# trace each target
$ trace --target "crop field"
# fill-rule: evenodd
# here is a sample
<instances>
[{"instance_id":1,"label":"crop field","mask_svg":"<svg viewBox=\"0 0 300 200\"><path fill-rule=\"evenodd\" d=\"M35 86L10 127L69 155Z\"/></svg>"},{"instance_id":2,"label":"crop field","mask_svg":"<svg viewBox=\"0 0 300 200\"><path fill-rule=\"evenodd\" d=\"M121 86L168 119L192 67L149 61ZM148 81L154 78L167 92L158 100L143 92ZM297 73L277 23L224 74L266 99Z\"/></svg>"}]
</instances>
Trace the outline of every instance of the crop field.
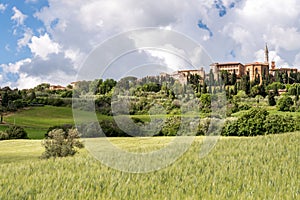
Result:
<instances>
[{"instance_id":1,"label":"crop field","mask_svg":"<svg viewBox=\"0 0 300 200\"><path fill-rule=\"evenodd\" d=\"M261 136L248 138L244 137L240 138L233 137L221 138L213 150L204 158L199 159L199 153L203 137L197 137L189 150L173 164L166 168L153 172L142 174L131 174L112 169L102 164L94 158L84 149L73 157L44 160L38 159L43 150L40 140L20 140L0 141L0 188L0 199L107 199L300 199L300 193L300 132L277 135ZM147 140L140 138L110 138L111 142L124 149L135 151L142 151L149 148L153 149L160 148L162 144L169 142L170 137L158 137Z\"/></svg>"}]
</instances>

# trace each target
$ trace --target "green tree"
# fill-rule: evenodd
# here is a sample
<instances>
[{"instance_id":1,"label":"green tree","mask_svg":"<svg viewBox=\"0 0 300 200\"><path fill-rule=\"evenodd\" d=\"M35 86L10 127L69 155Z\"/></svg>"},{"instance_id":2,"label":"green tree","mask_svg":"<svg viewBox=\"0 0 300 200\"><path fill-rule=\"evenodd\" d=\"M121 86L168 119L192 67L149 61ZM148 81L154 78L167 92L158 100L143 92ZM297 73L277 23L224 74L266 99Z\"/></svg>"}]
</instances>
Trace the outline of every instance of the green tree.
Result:
<instances>
[{"instance_id":1,"label":"green tree","mask_svg":"<svg viewBox=\"0 0 300 200\"><path fill-rule=\"evenodd\" d=\"M238 129L238 135L241 136L252 136L261 135L265 134L265 131L264 122L269 113L264 109L262 108L252 108L238 119L237 121Z\"/></svg>"},{"instance_id":2,"label":"green tree","mask_svg":"<svg viewBox=\"0 0 300 200\"><path fill-rule=\"evenodd\" d=\"M204 81L202 93L204 94L208 93L207 89L207 85L205 81Z\"/></svg>"},{"instance_id":3,"label":"green tree","mask_svg":"<svg viewBox=\"0 0 300 200\"><path fill-rule=\"evenodd\" d=\"M279 100L277 106L278 106L278 110L281 111L291 111L291 107L292 107L294 103L292 98L288 96L284 96L280 99Z\"/></svg>"},{"instance_id":4,"label":"green tree","mask_svg":"<svg viewBox=\"0 0 300 200\"><path fill-rule=\"evenodd\" d=\"M250 79L248 74L243 76L242 75L241 84L240 82L241 90L245 91L245 92L248 96L250 93Z\"/></svg>"},{"instance_id":5,"label":"green tree","mask_svg":"<svg viewBox=\"0 0 300 200\"><path fill-rule=\"evenodd\" d=\"M18 126L11 126L5 131L8 135L9 139L26 139L28 138L27 133L22 127Z\"/></svg>"},{"instance_id":6,"label":"green tree","mask_svg":"<svg viewBox=\"0 0 300 200\"><path fill-rule=\"evenodd\" d=\"M8 105L8 103L9 99L8 94L6 90L2 95L2 106L6 108Z\"/></svg>"},{"instance_id":7,"label":"green tree","mask_svg":"<svg viewBox=\"0 0 300 200\"><path fill-rule=\"evenodd\" d=\"M235 69L231 75L231 79L230 82L231 80L231 85L235 85L237 80L237 76L235 71Z\"/></svg>"},{"instance_id":8,"label":"green tree","mask_svg":"<svg viewBox=\"0 0 300 200\"><path fill-rule=\"evenodd\" d=\"M207 94L202 94L200 98L201 106L201 110L206 113L209 113L211 110L211 94L205 93Z\"/></svg>"},{"instance_id":9,"label":"green tree","mask_svg":"<svg viewBox=\"0 0 300 200\"><path fill-rule=\"evenodd\" d=\"M268 96L268 102L269 106L275 106L276 105L275 94L274 92L270 92Z\"/></svg>"},{"instance_id":10,"label":"green tree","mask_svg":"<svg viewBox=\"0 0 300 200\"><path fill-rule=\"evenodd\" d=\"M32 90L29 96L29 100L32 101L36 99L36 94L34 90Z\"/></svg>"}]
</instances>

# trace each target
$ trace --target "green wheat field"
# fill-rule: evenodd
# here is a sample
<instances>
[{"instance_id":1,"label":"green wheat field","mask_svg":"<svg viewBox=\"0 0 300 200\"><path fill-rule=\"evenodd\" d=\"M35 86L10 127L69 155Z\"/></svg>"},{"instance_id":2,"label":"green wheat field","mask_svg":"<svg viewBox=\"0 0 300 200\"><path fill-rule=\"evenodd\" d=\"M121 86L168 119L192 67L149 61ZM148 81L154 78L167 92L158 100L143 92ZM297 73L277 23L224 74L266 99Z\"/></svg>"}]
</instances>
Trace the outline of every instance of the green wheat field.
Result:
<instances>
[{"instance_id":1,"label":"green wheat field","mask_svg":"<svg viewBox=\"0 0 300 200\"><path fill-rule=\"evenodd\" d=\"M263 136L248 138L237 138L233 137L221 138L209 155L200 159L199 154L202 143L204 137L197 137L189 150L173 164L166 168L153 172L142 174L127 173L115 170L102 164L94 158L84 149L73 157L44 160L38 159L43 151L40 140L22 140L0 141L0 199L107 199L300 199L300 161L299 157L300 151L300 132L277 135ZM171 138L161 137L148 140L140 138L110 138L111 142L126 150L141 151L154 148L161 148L162 143L168 143Z\"/></svg>"}]
</instances>

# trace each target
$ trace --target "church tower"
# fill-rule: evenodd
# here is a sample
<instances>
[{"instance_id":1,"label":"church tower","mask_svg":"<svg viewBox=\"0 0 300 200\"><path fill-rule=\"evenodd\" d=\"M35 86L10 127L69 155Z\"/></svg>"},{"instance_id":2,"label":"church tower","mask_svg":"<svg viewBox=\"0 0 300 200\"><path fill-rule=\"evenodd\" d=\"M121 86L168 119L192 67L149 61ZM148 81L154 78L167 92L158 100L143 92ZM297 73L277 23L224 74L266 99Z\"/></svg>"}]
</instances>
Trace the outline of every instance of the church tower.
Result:
<instances>
[{"instance_id":1,"label":"church tower","mask_svg":"<svg viewBox=\"0 0 300 200\"><path fill-rule=\"evenodd\" d=\"M265 52L265 63L268 63L269 65L269 53L267 44L266 43Z\"/></svg>"}]
</instances>

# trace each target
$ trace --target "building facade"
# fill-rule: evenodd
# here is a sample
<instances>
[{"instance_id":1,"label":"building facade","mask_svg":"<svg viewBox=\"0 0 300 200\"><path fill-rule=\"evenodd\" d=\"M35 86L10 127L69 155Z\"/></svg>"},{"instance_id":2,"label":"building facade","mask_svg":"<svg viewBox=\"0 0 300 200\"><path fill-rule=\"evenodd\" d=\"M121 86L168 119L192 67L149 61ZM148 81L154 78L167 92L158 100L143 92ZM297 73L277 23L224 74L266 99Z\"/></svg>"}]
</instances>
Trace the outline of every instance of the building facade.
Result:
<instances>
[{"instance_id":1,"label":"building facade","mask_svg":"<svg viewBox=\"0 0 300 200\"><path fill-rule=\"evenodd\" d=\"M216 63L211 64L210 67L214 75L215 79L217 78L221 71L226 71L230 74L235 73L239 79L243 76L248 74L250 81L260 80L259 81L261 85L264 78L268 77L270 74L274 76L276 71L283 72L287 72L289 77L291 73L296 73L299 71L294 68L276 68L274 60L272 61L271 70L269 62L269 52L268 47L266 44L264 54L265 60L262 62L256 62L245 64L245 65L239 62ZM170 75L172 77L177 80L182 84L186 84L188 76L192 74L197 74L204 80L209 72L205 73L202 67L200 70L185 70L177 71Z\"/></svg>"},{"instance_id":2,"label":"building facade","mask_svg":"<svg viewBox=\"0 0 300 200\"><path fill-rule=\"evenodd\" d=\"M171 77L177 80L182 84L186 84L188 80L188 77L191 75L196 75L196 74L200 76L204 81L205 77L205 72L203 68L198 69L200 70L183 70L177 71L170 75L170 77Z\"/></svg>"}]
</instances>

